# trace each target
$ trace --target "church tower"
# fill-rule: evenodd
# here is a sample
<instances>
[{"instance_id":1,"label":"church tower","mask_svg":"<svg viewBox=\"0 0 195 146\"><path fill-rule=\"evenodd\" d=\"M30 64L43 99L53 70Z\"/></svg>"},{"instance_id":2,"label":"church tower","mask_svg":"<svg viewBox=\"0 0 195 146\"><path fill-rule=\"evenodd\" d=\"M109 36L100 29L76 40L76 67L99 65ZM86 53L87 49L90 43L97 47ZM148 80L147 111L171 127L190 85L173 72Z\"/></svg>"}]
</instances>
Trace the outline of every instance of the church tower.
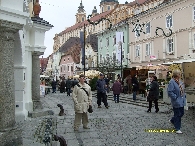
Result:
<instances>
[{"instance_id":1,"label":"church tower","mask_svg":"<svg viewBox=\"0 0 195 146\"><path fill-rule=\"evenodd\" d=\"M86 13L84 9L84 7L82 3L82 0L81 1L80 6L78 8L77 12L75 16L76 16L76 23L78 23L82 22L86 20Z\"/></svg>"},{"instance_id":2,"label":"church tower","mask_svg":"<svg viewBox=\"0 0 195 146\"><path fill-rule=\"evenodd\" d=\"M101 13L111 10L115 8L115 6L119 4L118 0L101 0L100 5L100 13Z\"/></svg>"}]
</instances>

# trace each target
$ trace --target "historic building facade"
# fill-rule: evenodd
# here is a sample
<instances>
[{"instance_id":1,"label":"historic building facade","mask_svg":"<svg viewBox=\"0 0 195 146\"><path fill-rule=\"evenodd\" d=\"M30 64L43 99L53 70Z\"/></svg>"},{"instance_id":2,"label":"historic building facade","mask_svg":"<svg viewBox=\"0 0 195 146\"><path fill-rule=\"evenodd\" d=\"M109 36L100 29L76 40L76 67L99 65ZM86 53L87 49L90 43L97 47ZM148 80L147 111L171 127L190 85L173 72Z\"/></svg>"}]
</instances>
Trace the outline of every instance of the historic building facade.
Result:
<instances>
[{"instance_id":1,"label":"historic building facade","mask_svg":"<svg viewBox=\"0 0 195 146\"><path fill-rule=\"evenodd\" d=\"M40 63L39 56L44 53L45 49L44 42L45 32L51 29L53 27L47 22L39 17L40 7L38 1L8 0L1 0L0 7L0 69L1 67L0 74L1 74L0 79L0 129L1 133L0 140L1 145L22 145L22 140L20 136L20 130L15 127L15 121L24 120L28 115L28 113L33 111L41 107L40 98ZM29 10L29 2L34 9L32 18L30 16L31 12Z\"/></svg>"},{"instance_id":2,"label":"historic building facade","mask_svg":"<svg viewBox=\"0 0 195 146\"><path fill-rule=\"evenodd\" d=\"M147 64L151 64L155 65L164 63L170 61L178 60L186 54L190 54L194 53L195 31L195 4L193 0L180 0L170 1L168 0L163 2L163 3L159 5L154 7L145 13L138 14L138 17L131 19L135 22L138 18L140 24L144 23L145 25L143 28L144 34L140 31L140 36L135 32L130 31L135 27L133 25L129 24L130 25L129 30L130 28L129 35L129 48L131 63L131 68L139 65L146 66ZM169 27L172 31L172 35L166 37L170 32ZM157 27L162 28L165 33L164 36L162 30L158 30ZM156 34L156 30L158 34Z\"/></svg>"}]
</instances>

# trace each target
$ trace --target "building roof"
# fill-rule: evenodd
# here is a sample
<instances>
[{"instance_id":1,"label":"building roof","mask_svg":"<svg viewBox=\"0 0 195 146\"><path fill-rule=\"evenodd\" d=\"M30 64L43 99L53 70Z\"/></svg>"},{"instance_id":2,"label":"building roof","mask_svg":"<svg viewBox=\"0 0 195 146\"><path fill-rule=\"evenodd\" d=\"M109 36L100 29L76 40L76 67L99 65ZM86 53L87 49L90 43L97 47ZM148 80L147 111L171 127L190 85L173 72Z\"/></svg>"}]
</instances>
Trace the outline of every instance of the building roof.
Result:
<instances>
[{"instance_id":1,"label":"building roof","mask_svg":"<svg viewBox=\"0 0 195 146\"><path fill-rule=\"evenodd\" d=\"M91 46L94 52L98 52L98 38L95 34L91 34L90 36L89 34L86 40L86 43L89 43Z\"/></svg>"},{"instance_id":2,"label":"building roof","mask_svg":"<svg viewBox=\"0 0 195 146\"><path fill-rule=\"evenodd\" d=\"M74 29L80 28L84 26L84 24L88 25L89 23L86 19L85 21L78 23L68 28L60 33L59 32L59 36L71 31L76 30ZM96 21L102 18L103 17L104 17L110 13L112 11L110 10L108 11L107 11L98 15L95 16L90 19L92 21Z\"/></svg>"},{"instance_id":3,"label":"building roof","mask_svg":"<svg viewBox=\"0 0 195 146\"><path fill-rule=\"evenodd\" d=\"M59 52L61 52L66 53L69 49L70 48L75 44L80 44L80 38L78 37L71 37L60 47Z\"/></svg>"},{"instance_id":4,"label":"building roof","mask_svg":"<svg viewBox=\"0 0 195 146\"><path fill-rule=\"evenodd\" d=\"M44 20L42 19L44 18L36 17L31 17L31 20L35 23L43 25L50 27L55 27L52 25L48 22Z\"/></svg>"}]
</instances>

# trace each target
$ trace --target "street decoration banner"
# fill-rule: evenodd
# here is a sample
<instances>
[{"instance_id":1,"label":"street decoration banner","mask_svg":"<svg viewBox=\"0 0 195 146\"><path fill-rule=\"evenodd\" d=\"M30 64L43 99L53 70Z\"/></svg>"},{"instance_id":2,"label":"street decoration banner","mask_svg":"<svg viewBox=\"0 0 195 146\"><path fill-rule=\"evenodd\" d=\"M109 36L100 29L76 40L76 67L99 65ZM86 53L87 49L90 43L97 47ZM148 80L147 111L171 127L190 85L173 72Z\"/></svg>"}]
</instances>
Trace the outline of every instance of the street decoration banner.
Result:
<instances>
[{"instance_id":1,"label":"street decoration banner","mask_svg":"<svg viewBox=\"0 0 195 146\"><path fill-rule=\"evenodd\" d=\"M85 55L84 57L85 53L84 42L84 32L82 31L80 31L80 39L81 47L82 61L82 65L86 64L85 63Z\"/></svg>"},{"instance_id":2,"label":"street decoration banner","mask_svg":"<svg viewBox=\"0 0 195 146\"><path fill-rule=\"evenodd\" d=\"M123 41L123 32L116 32L116 59L120 62L121 62L121 58L122 52L121 54L122 50L121 52Z\"/></svg>"},{"instance_id":3,"label":"street decoration banner","mask_svg":"<svg viewBox=\"0 0 195 146\"><path fill-rule=\"evenodd\" d=\"M45 80L43 80L42 82L41 80L40 89L40 94L41 96L45 96Z\"/></svg>"}]
</instances>

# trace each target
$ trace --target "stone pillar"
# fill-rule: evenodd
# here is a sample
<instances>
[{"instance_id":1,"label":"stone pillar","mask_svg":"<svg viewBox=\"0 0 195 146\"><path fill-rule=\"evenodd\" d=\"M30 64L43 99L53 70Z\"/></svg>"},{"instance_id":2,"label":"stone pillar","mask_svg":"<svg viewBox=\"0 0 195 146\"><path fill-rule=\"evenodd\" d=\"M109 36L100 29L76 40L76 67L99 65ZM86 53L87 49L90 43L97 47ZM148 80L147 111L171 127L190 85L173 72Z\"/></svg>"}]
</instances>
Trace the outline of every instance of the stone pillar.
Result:
<instances>
[{"instance_id":1,"label":"stone pillar","mask_svg":"<svg viewBox=\"0 0 195 146\"><path fill-rule=\"evenodd\" d=\"M16 24L9 22L0 20L0 145L18 145L22 143L22 139L19 135L21 134L21 130L18 129L15 124L15 94L14 73L14 35L18 30L22 28L22 25Z\"/></svg>"},{"instance_id":2,"label":"stone pillar","mask_svg":"<svg viewBox=\"0 0 195 146\"><path fill-rule=\"evenodd\" d=\"M32 96L33 106L33 110L40 109L42 109L42 105L40 99L40 63L39 56L43 54L39 52L35 52L33 53L32 54Z\"/></svg>"}]
</instances>

